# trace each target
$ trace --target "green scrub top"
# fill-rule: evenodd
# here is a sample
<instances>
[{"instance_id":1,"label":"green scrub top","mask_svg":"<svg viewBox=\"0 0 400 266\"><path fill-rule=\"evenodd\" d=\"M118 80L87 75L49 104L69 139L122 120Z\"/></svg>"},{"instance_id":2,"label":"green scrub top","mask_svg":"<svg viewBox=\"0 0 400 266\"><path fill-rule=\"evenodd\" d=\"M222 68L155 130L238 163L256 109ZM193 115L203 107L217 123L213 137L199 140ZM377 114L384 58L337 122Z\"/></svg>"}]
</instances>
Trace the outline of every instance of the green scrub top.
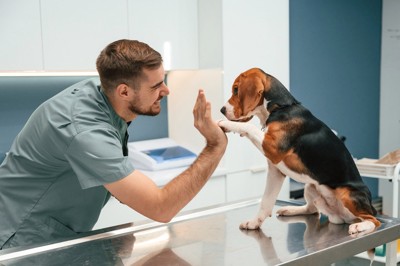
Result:
<instances>
[{"instance_id":1,"label":"green scrub top","mask_svg":"<svg viewBox=\"0 0 400 266\"><path fill-rule=\"evenodd\" d=\"M91 230L98 219L101 210L111 196L103 185L116 181L129 175L134 169L127 156L127 123L117 115L101 90L98 77L77 83L46 101L36 109L14 141L9 152L0 167L0 248L35 244L63 237L67 237Z\"/></svg>"}]
</instances>

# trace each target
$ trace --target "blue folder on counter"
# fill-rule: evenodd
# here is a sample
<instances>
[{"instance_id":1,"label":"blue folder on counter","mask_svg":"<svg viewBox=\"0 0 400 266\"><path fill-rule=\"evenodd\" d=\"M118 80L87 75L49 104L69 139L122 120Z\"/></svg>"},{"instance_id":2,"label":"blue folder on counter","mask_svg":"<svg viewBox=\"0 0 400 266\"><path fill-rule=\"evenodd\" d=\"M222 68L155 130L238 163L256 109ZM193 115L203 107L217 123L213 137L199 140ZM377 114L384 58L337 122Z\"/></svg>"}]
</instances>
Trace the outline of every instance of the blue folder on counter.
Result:
<instances>
[{"instance_id":1,"label":"blue folder on counter","mask_svg":"<svg viewBox=\"0 0 400 266\"><path fill-rule=\"evenodd\" d=\"M171 146L173 147L162 148L150 150L142 151L145 154L149 156L154 159L157 163L161 163L165 161L178 160L180 160L184 158L196 158L196 154L180 146Z\"/></svg>"},{"instance_id":2,"label":"blue folder on counter","mask_svg":"<svg viewBox=\"0 0 400 266\"><path fill-rule=\"evenodd\" d=\"M148 140L145 141L133 142L128 143L129 157L132 161L135 168L143 170L152 171L183 167L191 164L196 159L197 155L188 149L179 145L171 139L167 138L162 139Z\"/></svg>"}]
</instances>

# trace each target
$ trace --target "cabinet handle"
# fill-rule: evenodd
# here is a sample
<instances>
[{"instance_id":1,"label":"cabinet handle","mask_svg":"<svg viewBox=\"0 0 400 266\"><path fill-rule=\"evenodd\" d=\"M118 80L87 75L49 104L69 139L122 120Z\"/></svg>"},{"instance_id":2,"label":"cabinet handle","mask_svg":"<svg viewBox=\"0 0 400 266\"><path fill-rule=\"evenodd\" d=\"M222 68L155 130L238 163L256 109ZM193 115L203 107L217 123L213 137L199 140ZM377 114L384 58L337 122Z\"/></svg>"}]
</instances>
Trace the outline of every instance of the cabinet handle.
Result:
<instances>
[{"instance_id":1,"label":"cabinet handle","mask_svg":"<svg viewBox=\"0 0 400 266\"><path fill-rule=\"evenodd\" d=\"M261 172L266 171L266 167L264 166L257 166L255 167L251 167L250 169L251 173L257 173Z\"/></svg>"}]
</instances>

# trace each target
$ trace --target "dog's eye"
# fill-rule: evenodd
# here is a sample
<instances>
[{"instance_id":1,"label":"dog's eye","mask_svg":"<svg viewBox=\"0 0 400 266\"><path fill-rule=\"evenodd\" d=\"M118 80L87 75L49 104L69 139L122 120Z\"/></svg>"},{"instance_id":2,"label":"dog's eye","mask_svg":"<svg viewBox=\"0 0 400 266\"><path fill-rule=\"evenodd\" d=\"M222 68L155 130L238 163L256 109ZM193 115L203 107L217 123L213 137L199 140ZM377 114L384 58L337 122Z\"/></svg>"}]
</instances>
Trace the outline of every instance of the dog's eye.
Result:
<instances>
[{"instance_id":1,"label":"dog's eye","mask_svg":"<svg viewBox=\"0 0 400 266\"><path fill-rule=\"evenodd\" d=\"M233 93L234 95L238 95L238 87L234 87L233 89Z\"/></svg>"}]
</instances>

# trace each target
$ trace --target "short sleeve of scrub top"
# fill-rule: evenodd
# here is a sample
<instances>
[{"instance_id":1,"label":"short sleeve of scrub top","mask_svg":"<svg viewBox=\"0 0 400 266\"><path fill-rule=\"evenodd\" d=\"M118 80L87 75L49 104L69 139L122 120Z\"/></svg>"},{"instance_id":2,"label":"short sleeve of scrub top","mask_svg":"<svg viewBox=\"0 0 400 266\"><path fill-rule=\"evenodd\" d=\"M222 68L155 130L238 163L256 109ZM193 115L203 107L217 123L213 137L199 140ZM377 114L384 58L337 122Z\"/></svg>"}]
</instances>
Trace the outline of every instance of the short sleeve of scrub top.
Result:
<instances>
[{"instance_id":1,"label":"short sleeve of scrub top","mask_svg":"<svg viewBox=\"0 0 400 266\"><path fill-rule=\"evenodd\" d=\"M74 137L67 150L66 157L79 180L80 184L83 189L98 186L117 181L129 175L134 169L134 168L128 157L123 155L121 142L117 132L107 128L102 128L98 129L92 129L81 132Z\"/></svg>"}]
</instances>

